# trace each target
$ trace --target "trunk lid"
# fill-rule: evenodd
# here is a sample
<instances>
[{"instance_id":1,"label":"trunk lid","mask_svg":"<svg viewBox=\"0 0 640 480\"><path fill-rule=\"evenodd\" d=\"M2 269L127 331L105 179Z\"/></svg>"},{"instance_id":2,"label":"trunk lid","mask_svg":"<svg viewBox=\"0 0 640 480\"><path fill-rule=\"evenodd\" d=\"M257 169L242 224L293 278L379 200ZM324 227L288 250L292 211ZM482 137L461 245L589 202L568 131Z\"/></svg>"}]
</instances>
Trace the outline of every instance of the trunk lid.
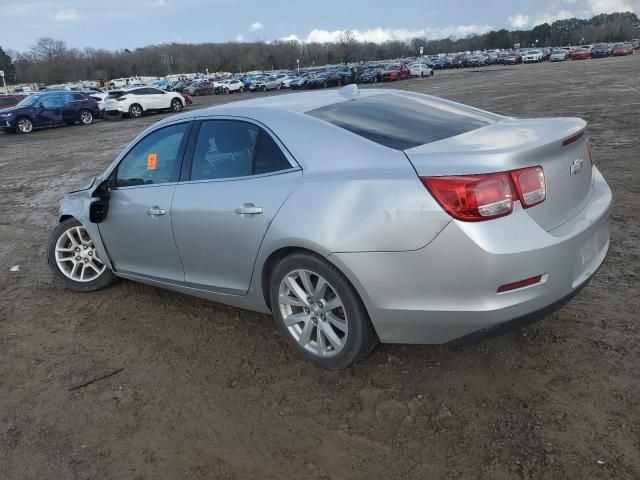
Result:
<instances>
[{"instance_id":1,"label":"trunk lid","mask_svg":"<svg viewBox=\"0 0 640 480\"><path fill-rule=\"evenodd\" d=\"M488 126L404 151L419 176L469 175L508 171L531 166L541 166L544 170L547 190L545 202L525 210L541 227L548 231L567 221L583 208L589 199L591 189L592 169L585 131L586 121L577 118L516 119L506 118Z\"/></svg>"}]
</instances>

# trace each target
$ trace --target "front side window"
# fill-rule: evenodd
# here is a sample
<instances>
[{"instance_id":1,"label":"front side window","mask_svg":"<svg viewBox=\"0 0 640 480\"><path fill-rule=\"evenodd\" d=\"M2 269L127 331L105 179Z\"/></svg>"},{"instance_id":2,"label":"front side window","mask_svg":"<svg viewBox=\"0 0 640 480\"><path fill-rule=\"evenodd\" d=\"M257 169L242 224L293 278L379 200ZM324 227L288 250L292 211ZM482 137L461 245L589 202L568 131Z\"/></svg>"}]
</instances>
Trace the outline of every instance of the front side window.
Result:
<instances>
[{"instance_id":1,"label":"front side window","mask_svg":"<svg viewBox=\"0 0 640 480\"><path fill-rule=\"evenodd\" d=\"M200 180L234 178L270 173L291 168L290 164L285 156L271 136L258 126L248 122L228 120L212 120L202 122L194 150L191 174L191 180Z\"/></svg>"},{"instance_id":2,"label":"front side window","mask_svg":"<svg viewBox=\"0 0 640 480\"><path fill-rule=\"evenodd\" d=\"M153 132L137 143L124 157L117 168L115 183L116 187L135 186L166 183L176 181L178 174L183 141L188 124L182 123L160 129Z\"/></svg>"}]
</instances>

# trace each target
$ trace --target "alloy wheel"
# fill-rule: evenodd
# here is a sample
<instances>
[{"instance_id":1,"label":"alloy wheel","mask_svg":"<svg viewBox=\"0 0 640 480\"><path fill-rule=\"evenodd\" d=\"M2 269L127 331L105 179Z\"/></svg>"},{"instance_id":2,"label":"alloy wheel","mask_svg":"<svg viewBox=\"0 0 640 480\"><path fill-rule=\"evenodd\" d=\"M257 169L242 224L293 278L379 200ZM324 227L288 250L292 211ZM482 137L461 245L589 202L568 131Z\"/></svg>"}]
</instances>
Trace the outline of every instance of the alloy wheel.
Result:
<instances>
[{"instance_id":1,"label":"alloy wheel","mask_svg":"<svg viewBox=\"0 0 640 480\"><path fill-rule=\"evenodd\" d=\"M18 120L17 124L17 128L20 133L30 133L33 129L33 125L32 121L27 118L22 118Z\"/></svg>"},{"instance_id":2,"label":"alloy wheel","mask_svg":"<svg viewBox=\"0 0 640 480\"><path fill-rule=\"evenodd\" d=\"M135 118L141 117L142 115L142 111L141 107L137 105L134 105L130 107L130 115Z\"/></svg>"},{"instance_id":3,"label":"alloy wheel","mask_svg":"<svg viewBox=\"0 0 640 480\"><path fill-rule=\"evenodd\" d=\"M106 266L99 258L92 240L85 228L81 226L72 226L61 234L56 242L55 249L55 258L56 264L60 271L67 277L77 282L89 282L99 277L105 271Z\"/></svg>"},{"instance_id":4,"label":"alloy wheel","mask_svg":"<svg viewBox=\"0 0 640 480\"><path fill-rule=\"evenodd\" d=\"M84 110L80 113L80 122L84 125L88 125L92 123L93 121L93 116L90 111Z\"/></svg>"},{"instance_id":5,"label":"alloy wheel","mask_svg":"<svg viewBox=\"0 0 640 480\"><path fill-rule=\"evenodd\" d=\"M182 102L178 99L174 99L172 102L171 106L173 111L176 112L180 112L182 109Z\"/></svg>"},{"instance_id":6,"label":"alloy wheel","mask_svg":"<svg viewBox=\"0 0 640 480\"><path fill-rule=\"evenodd\" d=\"M313 354L322 357L329 357L338 354L345 346L348 334L348 320L343 303L335 290L327 280L318 274L306 269L298 269L287 274L280 284L278 296L279 309L285 326L295 341L302 347Z\"/></svg>"}]
</instances>

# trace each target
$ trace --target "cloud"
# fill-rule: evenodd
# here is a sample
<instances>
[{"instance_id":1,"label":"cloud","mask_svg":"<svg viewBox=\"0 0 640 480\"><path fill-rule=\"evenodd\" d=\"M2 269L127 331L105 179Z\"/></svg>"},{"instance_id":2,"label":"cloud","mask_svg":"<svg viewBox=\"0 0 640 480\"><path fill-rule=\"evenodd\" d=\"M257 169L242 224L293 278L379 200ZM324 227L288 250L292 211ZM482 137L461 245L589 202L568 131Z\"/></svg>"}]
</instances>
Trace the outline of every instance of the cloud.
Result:
<instances>
[{"instance_id":1,"label":"cloud","mask_svg":"<svg viewBox=\"0 0 640 480\"><path fill-rule=\"evenodd\" d=\"M153 0L150 4L154 7L160 8L166 6L166 1L164 0Z\"/></svg>"},{"instance_id":2,"label":"cloud","mask_svg":"<svg viewBox=\"0 0 640 480\"><path fill-rule=\"evenodd\" d=\"M518 15L509 16L508 21L510 26L517 29L523 29L529 26L530 22L530 18L529 15L521 14L516 14Z\"/></svg>"},{"instance_id":3,"label":"cloud","mask_svg":"<svg viewBox=\"0 0 640 480\"><path fill-rule=\"evenodd\" d=\"M74 21L80 19L80 14L77 10L73 9L64 9L56 12L49 17L55 21Z\"/></svg>"},{"instance_id":4,"label":"cloud","mask_svg":"<svg viewBox=\"0 0 640 480\"><path fill-rule=\"evenodd\" d=\"M280 41L287 42L296 41L294 42L299 42L300 40L298 36L294 34L289 34L291 35L288 35L279 39Z\"/></svg>"},{"instance_id":5,"label":"cloud","mask_svg":"<svg viewBox=\"0 0 640 480\"><path fill-rule=\"evenodd\" d=\"M474 34L481 34L486 33L493 28L488 25L455 25L438 28L406 29L372 28L363 30L355 29L351 31L357 41L362 42L382 43L390 41L407 41L417 37L425 37L434 39L438 38L463 37ZM347 30L335 30L313 29L304 39L305 42L330 43L336 43ZM281 39L287 41L296 40L300 40L294 33Z\"/></svg>"},{"instance_id":6,"label":"cloud","mask_svg":"<svg viewBox=\"0 0 640 480\"><path fill-rule=\"evenodd\" d=\"M240 35L236 36L235 41L241 43L245 41L245 39L243 35L241 33Z\"/></svg>"},{"instance_id":7,"label":"cloud","mask_svg":"<svg viewBox=\"0 0 640 480\"><path fill-rule=\"evenodd\" d=\"M571 5L571 10L563 9L555 11L549 11L533 15L526 13L520 13L507 17L508 23L512 28L521 29L530 28L545 23L550 24L558 20L570 18L590 18L598 14L620 12L632 12L640 15L640 0L584 0L579 2L576 0L564 0L564 4Z\"/></svg>"},{"instance_id":8,"label":"cloud","mask_svg":"<svg viewBox=\"0 0 640 480\"><path fill-rule=\"evenodd\" d=\"M249 31L254 32L256 32L263 29L264 27L262 23L258 21L252 23L249 28Z\"/></svg>"}]
</instances>

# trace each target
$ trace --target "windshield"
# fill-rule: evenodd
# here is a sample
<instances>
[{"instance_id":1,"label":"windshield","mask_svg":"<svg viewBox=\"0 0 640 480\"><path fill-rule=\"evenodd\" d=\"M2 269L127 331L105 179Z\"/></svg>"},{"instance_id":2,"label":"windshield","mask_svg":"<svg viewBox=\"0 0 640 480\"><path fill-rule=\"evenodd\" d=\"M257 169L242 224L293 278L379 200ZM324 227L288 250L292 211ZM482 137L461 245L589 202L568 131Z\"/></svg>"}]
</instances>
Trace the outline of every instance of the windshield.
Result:
<instances>
[{"instance_id":1,"label":"windshield","mask_svg":"<svg viewBox=\"0 0 640 480\"><path fill-rule=\"evenodd\" d=\"M39 98L37 95L31 95L26 97L17 104L16 106L31 106L35 104Z\"/></svg>"}]
</instances>

